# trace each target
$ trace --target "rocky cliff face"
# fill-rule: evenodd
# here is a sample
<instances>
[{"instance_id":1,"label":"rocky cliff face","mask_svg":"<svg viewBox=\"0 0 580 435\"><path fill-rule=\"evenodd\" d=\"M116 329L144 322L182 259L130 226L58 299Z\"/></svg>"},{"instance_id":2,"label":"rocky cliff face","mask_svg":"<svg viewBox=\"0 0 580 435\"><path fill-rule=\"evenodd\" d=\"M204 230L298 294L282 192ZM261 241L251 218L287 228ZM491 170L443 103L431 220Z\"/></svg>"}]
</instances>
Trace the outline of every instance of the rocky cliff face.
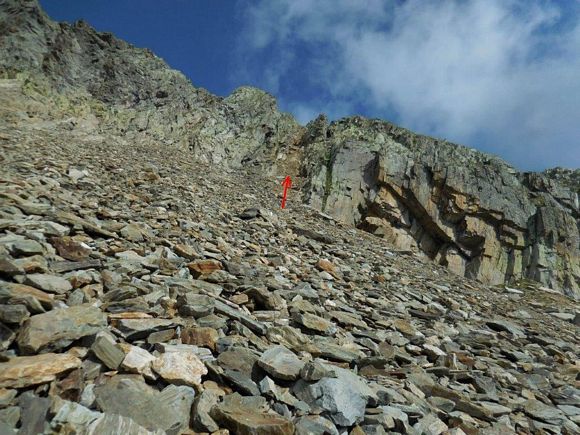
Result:
<instances>
[{"instance_id":1,"label":"rocky cliff face","mask_svg":"<svg viewBox=\"0 0 580 435\"><path fill-rule=\"evenodd\" d=\"M578 191L573 188L573 172L553 171L543 174L518 172L500 159L467 148L413 133L386 122L353 117L328 124L322 117L310 124L304 140L305 154L302 170L308 181L305 191L305 201L334 217L385 238L402 249L420 250L432 259L459 274L493 284L513 283L523 280L534 280L575 297L580 295L580 252ZM565 184L557 179L569 180Z\"/></svg>"},{"instance_id":2,"label":"rocky cliff face","mask_svg":"<svg viewBox=\"0 0 580 435\"><path fill-rule=\"evenodd\" d=\"M170 68L149 50L137 48L107 33L97 32L82 20L73 25L52 22L35 0L2 0L0 7L0 75L9 78L19 77L27 80L27 89L38 98L43 97L50 100L66 97L62 104L73 101L73 106L83 103L97 117L101 128L108 131L115 130L129 139L144 135L162 146L169 145L189 147L198 159L215 164L224 163L235 168L246 161L275 160L278 152L294 144L300 137L302 129L291 115L279 112L272 96L256 88L246 87L239 88L226 98L215 97L203 89L194 87L184 75Z\"/></svg>"},{"instance_id":3,"label":"rocky cliff face","mask_svg":"<svg viewBox=\"0 0 580 435\"><path fill-rule=\"evenodd\" d=\"M161 146L175 147L203 162L234 168L250 163L259 164L275 173L283 168L296 176L298 166L304 179L304 198L311 205L342 221L366 230L386 239L401 249L416 249L459 274L493 284L535 281L575 297L580 295L580 253L578 189L578 171L553 170L540 174L518 172L501 160L467 148L412 133L389 123L355 117L328 124L324 117L312 122L306 129L298 124L291 115L279 112L272 96L255 88L242 87L223 99L193 85L180 73L172 69L147 49L139 49L106 33L98 33L83 21L72 25L52 22L34 0L2 0L0 4L0 76L18 81L29 97L37 102L35 116L50 118L69 116L73 123L91 122L96 131L114 133L128 141L144 141Z\"/></svg>"}]
</instances>

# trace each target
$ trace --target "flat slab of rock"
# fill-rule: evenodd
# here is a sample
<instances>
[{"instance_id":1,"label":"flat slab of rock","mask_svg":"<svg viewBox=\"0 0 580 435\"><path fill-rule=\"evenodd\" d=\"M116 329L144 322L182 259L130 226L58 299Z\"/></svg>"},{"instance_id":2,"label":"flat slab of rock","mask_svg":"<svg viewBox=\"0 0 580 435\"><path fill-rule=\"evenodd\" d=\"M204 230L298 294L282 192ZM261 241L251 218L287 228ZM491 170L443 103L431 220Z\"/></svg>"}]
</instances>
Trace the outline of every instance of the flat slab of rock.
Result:
<instances>
[{"instance_id":1,"label":"flat slab of rock","mask_svg":"<svg viewBox=\"0 0 580 435\"><path fill-rule=\"evenodd\" d=\"M117 414L105 414L91 410L77 403L63 400L59 400L53 406L51 411L55 414L51 421L51 427L55 433L62 433L65 429L74 433L90 435L105 434L146 435L162 435L166 432L161 430L150 431L139 425L131 419Z\"/></svg>"},{"instance_id":2,"label":"flat slab of rock","mask_svg":"<svg viewBox=\"0 0 580 435\"><path fill-rule=\"evenodd\" d=\"M50 293L64 294L73 289L70 282L62 277L53 275L45 274L30 274L26 276L25 283L26 284Z\"/></svg>"},{"instance_id":3,"label":"flat slab of rock","mask_svg":"<svg viewBox=\"0 0 580 435\"><path fill-rule=\"evenodd\" d=\"M19 300L33 313L40 313L45 312L45 309L52 309L54 302L53 295L50 295L36 288L21 284L1 282L0 285L0 303L5 303L10 301Z\"/></svg>"},{"instance_id":4,"label":"flat slab of rock","mask_svg":"<svg viewBox=\"0 0 580 435\"><path fill-rule=\"evenodd\" d=\"M307 329L313 331L327 335L333 335L337 332L337 328L335 324L325 319L310 313L297 313L293 316L293 320Z\"/></svg>"},{"instance_id":5,"label":"flat slab of rock","mask_svg":"<svg viewBox=\"0 0 580 435\"><path fill-rule=\"evenodd\" d=\"M486 322L487 326L496 331L500 331L507 332L511 334L517 338L522 338L526 336L526 334L524 330L518 326L508 321L500 320L490 320Z\"/></svg>"},{"instance_id":6,"label":"flat slab of rock","mask_svg":"<svg viewBox=\"0 0 580 435\"><path fill-rule=\"evenodd\" d=\"M156 358L146 350L139 347L128 344L121 344L120 346L126 354L121 364L122 368L128 372L141 374L149 379L155 379L156 377L151 368L153 362Z\"/></svg>"},{"instance_id":7,"label":"flat slab of rock","mask_svg":"<svg viewBox=\"0 0 580 435\"><path fill-rule=\"evenodd\" d=\"M292 352L283 346L278 345L270 348L265 351L258 360L258 364L273 377L284 380L296 380L300 375L300 370L304 367L304 363Z\"/></svg>"},{"instance_id":8,"label":"flat slab of rock","mask_svg":"<svg viewBox=\"0 0 580 435\"><path fill-rule=\"evenodd\" d=\"M58 375L66 372L69 370L80 367L82 363L80 359L70 354L59 354L47 353L39 355L15 357L6 362L0 363L0 388L21 388L53 381Z\"/></svg>"},{"instance_id":9,"label":"flat slab of rock","mask_svg":"<svg viewBox=\"0 0 580 435\"><path fill-rule=\"evenodd\" d=\"M112 370L116 370L124 359L126 354L122 351L111 338L105 335L99 335L91 347L92 351L99 360L103 362L106 366Z\"/></svg>"},{"instance_id":10,"label":"flat slab of rock","mask_svg":"<svg viewBox=\"0 0 580 435\"><path fill-rule=\"evenodd\" d=\"M79 338L97 333L107 326L107 317L99 308L89 305L80 305L62 309L56 309L49 312L33 316L24 322L17 340L20 351L25 354L29 354L64 348Z\"/></svg>"},{"instance_id":11,"label":"flat slab of rock","mask_svg":"<svg viewBox=\"0 0 580 435\"><path fill-rule=\"evenodd\" d=\"M240 435L293 435L295 430L294 424L289 420L275 413L270 414L264 411L262 407L256 406L251 399L264 399L262 398L245 398L236 393L225 398L223 402L212 409L211 416L219 425L225 427L233 433Z\"/></svg>"},{"instance_id":12,"label":"flat slab of rock","mask_svg":"<svg viewBox=\"0 0 580 435\"><path fill-rule=\"evenodd\" d=\"M140 319L115 319L112 323L123 335L124 339L131 341L141 339L146 337L152 333L176 327L178 325L173 321L168 319L148 318L144 318Z\"/></svg>"},{"instance_id":13,"label":"flat slab of rock","mask_svg":"<svg viewBox=\"0 0 580 435\"><path fill-rule=\"evenodd\" d=\"M215 304L215 311L228 317L239 321L243 324L249 328L254 332L259 335L265 335L267 331L267 327L263 323L258 321L254 319L250 316L240 310L238 310L216 299Z\"/></svg>"}]
</instances>

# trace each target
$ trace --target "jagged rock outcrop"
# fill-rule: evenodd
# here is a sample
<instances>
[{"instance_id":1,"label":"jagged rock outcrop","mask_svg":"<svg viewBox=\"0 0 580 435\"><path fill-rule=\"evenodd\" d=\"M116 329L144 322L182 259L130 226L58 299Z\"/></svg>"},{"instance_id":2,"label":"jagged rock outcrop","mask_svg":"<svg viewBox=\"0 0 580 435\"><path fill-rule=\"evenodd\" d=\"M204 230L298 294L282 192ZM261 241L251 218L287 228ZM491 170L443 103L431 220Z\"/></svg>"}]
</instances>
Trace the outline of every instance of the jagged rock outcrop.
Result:
<instances>
[{"instance_id":1,"label":"jagged rock outcrop","mask_svg":"<svg viewBox=\"0 0 580 435\"><path fill-rule=\"evenodd\" d=\"M467 148L410 132L387 122L356 117L345 119L330 124L322 117L309 124L303 145L305 149L302 170L308 181L305 190L306 202L339 219L385 238L402 249L418 249L437 262L462 275L493 284L526 280L534 280L572 296L580 297L580 213L578 193L545 174L519 172L498 158Z\"/></svg>"},{"instance_id":2,"label":"jagged rock outcrop","mask_svg":"<svg viewBox=\"0 0 580 435\"><path fill-rule=\"evenodd\" d=\"M81 109L96 116L99 126L108 131L115 130L129 139L144 135L163 146L171 145L189 147L198 159L211 163L236 167L248 161L275 161L278 153L296 143L304 130L291 115L279 112L274 98L265 92L251 87L239 88L226 98L217 97L203 89L194 87L183 74L168 67L166 63L147 49L140 49L107 33L98 32L81 20L73 25L52 22L35 0L1 0L0 7L0 76L7 78L22 78L26 83L25 89L37 99L59 100L63 108L78 114Z\"/></svg>"}]
</instances>

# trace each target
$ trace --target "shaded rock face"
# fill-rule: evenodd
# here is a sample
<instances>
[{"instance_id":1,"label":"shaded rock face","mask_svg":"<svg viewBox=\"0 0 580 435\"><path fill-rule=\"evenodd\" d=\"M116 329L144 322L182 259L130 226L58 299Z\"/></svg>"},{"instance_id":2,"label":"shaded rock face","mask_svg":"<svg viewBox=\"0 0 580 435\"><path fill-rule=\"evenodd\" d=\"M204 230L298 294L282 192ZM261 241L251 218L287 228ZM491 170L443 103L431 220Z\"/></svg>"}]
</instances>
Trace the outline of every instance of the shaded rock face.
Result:
<instances>
[{"instance_id":1,"label":"shaded rock face","mask_svg":"<svg viewBox=\"0 0 580 435\"><path fill-rule=\"evenodd\" d=\"M302 171L307 180L304 195L309 204L342 221L359 227L386 239L401 249L418 249L432 259L459 274L491 284L511 283L527 279L536 281L575 297L580 297L580 211L577 192L557 179L574 180L568 173L559 177L534 173L519 173L500 159L463 147L413 133L386 122L354 117L328 124L322 116L308 125L304 141L304 155Z\"/></svg>"}]
</instances>

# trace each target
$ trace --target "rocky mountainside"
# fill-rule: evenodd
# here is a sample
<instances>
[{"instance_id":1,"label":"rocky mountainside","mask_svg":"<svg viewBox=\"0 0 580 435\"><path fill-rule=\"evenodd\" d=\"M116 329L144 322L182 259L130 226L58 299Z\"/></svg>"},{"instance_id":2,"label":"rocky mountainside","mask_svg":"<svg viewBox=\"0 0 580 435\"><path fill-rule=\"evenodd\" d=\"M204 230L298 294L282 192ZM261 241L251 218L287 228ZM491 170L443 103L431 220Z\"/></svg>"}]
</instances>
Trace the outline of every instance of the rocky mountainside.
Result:
<instances>
[{"instance_id":1,"label":"rocky mountainside","mask_svg":"<svg viewBox=\"0 0 580 435\"><path fill-rule=\"evenodd\" d=\"M302 170L308 181L305 193L308 203L343 221L383 237L400 248L420 250L430 258L459 274L491 284L512 283L533 280L576 298L580 297L580 207L578 199L578 176L571 171L552 170L545 173L519 173L500 159L470 149L416 134L386 122L355 117L329 123L322 117L308 125L309 132L303 145L306 153Z\"/></svg>"},{"instance_id":2,"label":"rocky mountainside","mask_svg":"<svg viewBox=\"0 0 580 435\"><path fill-rule=\"evenodd\" d=\"M194 86L180 73L173 70L148 50L136 48L110 34L97 32L85 23L61 24L51 21L34 0L3 0L0 70L5 76L25 78L29 91L52 100L58 95L64 110L83 111L96 115L101 129L116 132L129 140L149 140L164 146L188 146L196 160L236 168L248 163L260 164L271 173L278 173L281 167L305 178L304 201L336 218L385 238L401 249L417 249L433 260L459 274L491 284L519 284L533 281L576 298L580 297L580 216L578 171L553 170L542 173L520 173L498 158L443 141L419 135L385 122L354 117L328 124L323 117L314 121L304 130L291 115L278 112L274 98L256 88L242 87L226 98L216 97Z\"/></svg>"},{"instance_id":3,"label":"rocky mountainside","mask_svg":"<svg viewBox=\"0 0 580 435\"><path fill-rule=\"evenodd\" d=\"M415 434L580 433L580 306L572 297L578 285L578 173L559 169L540 174L520 174L499 160L465 148L419 136L385 122L351 118L329 124L323 117L303 127L277 109L273 97L254 88L242 88L223 99L196 88L147 50L138 49L80 23L72 25L53 23L34 1L0 0L0 407L0 433L157 434ZM286 174L294 175L300 191L292 189L287 209L280 210L280 182Z\"/></svg>"}]
</instances>

